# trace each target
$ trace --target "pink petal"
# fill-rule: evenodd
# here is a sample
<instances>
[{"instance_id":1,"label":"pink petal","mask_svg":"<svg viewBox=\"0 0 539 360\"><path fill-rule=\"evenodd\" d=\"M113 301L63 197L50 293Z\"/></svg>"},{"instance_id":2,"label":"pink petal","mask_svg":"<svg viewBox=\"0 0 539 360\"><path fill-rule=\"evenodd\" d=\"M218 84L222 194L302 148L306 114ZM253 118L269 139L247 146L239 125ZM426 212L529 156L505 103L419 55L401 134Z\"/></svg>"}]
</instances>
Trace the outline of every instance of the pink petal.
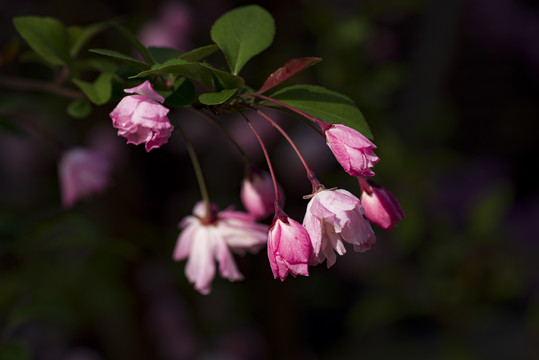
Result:
<instances>
[{"instance_id":1,"label":"pink petal","mask_svg":"<svg viewBox=\"0 0 539 360\"><path fill-rule=\"evenodd\" d=\"M146 80L146 81L139 85L135 87L128 89L124 89L124 92L131 94L137 94L145 96L152 99L157 102L162 103L164 102L164 98L156 92L151 84L150 81Z\"/></svg>"}]
</instances>

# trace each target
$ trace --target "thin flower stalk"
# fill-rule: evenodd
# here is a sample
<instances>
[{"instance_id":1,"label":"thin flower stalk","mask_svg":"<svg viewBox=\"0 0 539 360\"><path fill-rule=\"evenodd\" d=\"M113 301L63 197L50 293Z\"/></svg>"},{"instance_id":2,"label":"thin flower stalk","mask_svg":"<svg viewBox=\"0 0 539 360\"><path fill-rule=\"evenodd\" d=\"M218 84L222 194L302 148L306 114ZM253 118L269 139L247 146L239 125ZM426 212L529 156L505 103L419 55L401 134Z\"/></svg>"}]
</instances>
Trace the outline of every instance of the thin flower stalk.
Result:
<instances>
[{"instance_id":1,"label":"thin flower stalk","mask_svg":"<svg viewBox=\"0 0 539 360\"><path fill-rule=\"evenodd\" d=\"M263 117L274 127L282 134L292 147L296 153L305 169L306 170L307 176L312 185L313 193L314 193L323 186L319 181L314 173L310 167L309 167L301 153L293 141L289 136L273 119L263 112L257 108L256 112Z\"/></svg>"}]
</instances>

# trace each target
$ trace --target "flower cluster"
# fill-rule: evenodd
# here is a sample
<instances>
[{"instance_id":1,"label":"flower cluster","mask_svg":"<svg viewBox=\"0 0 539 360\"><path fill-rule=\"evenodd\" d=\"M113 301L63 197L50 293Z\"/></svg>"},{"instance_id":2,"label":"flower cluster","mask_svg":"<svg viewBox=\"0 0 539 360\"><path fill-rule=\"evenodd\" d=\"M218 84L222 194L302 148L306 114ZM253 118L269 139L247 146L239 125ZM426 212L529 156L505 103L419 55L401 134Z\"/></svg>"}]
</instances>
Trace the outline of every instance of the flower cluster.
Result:
<instances>
[{"instance_id":1,"label":"flower cluster","mask_svg":"<svg viewBox=\"0 0 539 360\"><path fill-rule=\"evenodd\" d=\"M313 193L307 196L310 200L302 223L290 218L283 209L284 190L277 182L265 147L257 131L246 118L249 125L257 137L266 156L269 172L261 170L250 163L241 187L241 201L247 212L234 211L229 209L220 211L208 200L203 179L199 178L204 200L196 205L192 214L180 222L181 231L172 257L177 261L187 259L185 272L188 279L200 293L207 294L211 291L211 283L216 273L216 261L221 276L231 281L244 279L231 255L257 251L266 244L270 267L274 277L284 281L288 275L309 275L309 266L315 266L325 261L328 268L334 265L338 255L345 255L347 243L357 252L365 252L377 241L369 220L384 229L391 230L405 216L395 198L386 190L367 178L374 176L373 167L380 160L373 151L376 147L370 140L358 131L343 124L331 124L316 118L311 119L319 128L336 160L349 175L357 177L362 190L361 199L346 190L326 187L320 183L287 133L265 113L256 110L266 119L288 140L303 163L313 187ZM167 117L168 109L160 104L163 100L147 80L140 85L124 92L138 94L125 97L110 114L119 135L127 138L129 143L137 144L146 143L147 152L166 143L173 129ZM268 216L273 212L274 216L270 226L256 222ZM196 167L198 163L195 153L191 153Z\"/></svg>"},{"instance_id":2,"label":"flower cluster","mask_svg":"<svg viewBox=\"0 0 539 360\"><path fill-rule=\"evenodd\" d=\"M268 76L258 91L246 84L240 73L246 62L270 46L275 35L275 22L270 14L258 5L243 6L224 14L213 24L210 34L212 44L183 52L192 21L189 8L171 5L164 8L158 20L148 23L139 33L139 39L120 24L113 21L114 28L137 49L135 58L112 49L91 49L96 53L122 63L117 67L112 64L98 74L80 74L88 69L100 68L77 56L90 37L109 27L104 25L71 34L63 24L51 18L19 17L13 20L17 30L43 60L53 66L62 66L60 73L77 86L78 90L53 87L57 92L75 100L67 108L71 116L80 118L90 115L89 102L99 105L107 104L117 92L113 91L119 87L126 93L109 114L118 135L126 139L128 144L144 145L146 152L164 147L175 131L183 141L193 165L202 200L194 206L193 213L180 222L180 232L173 254L175 261L186 260L185 271L187 278L200 293L208 294L217 270L226 280L235 281L244 278L233 256L257 251L266 245L269 264L274 277L284 281L288 276L309 275L309 268L325 262L328 268L336 263L337 255L344 255L350 248L357 252L363 252L371 248L376 239L371 223L390 231L405 215L394 196L373 181L374 167L379 161L368 124L351 98L317 85L280 86L288 79L321 61L317 56L291 59ZM210 199L205 177L194 146L183 129L184 118L168 118L173 107L190 109L218 126L242 156L246 170L238 197L246 211L227 209L220 211ZM311 123L309 129L318 133L345 172L358 180L361 191L358 197L348 190L328 187L321 183L290 136L267 111L270 106ZM264 138L249 118L256 115L276 130L289 144L301 162L312 188L302 223L288 216L284 209L285 190L278 183ZM114 161L98 149L80 147L64 152L59 164L59 175L64 207L69 208L78 200L103 191L107 186ZM239 136L219 115L226 112L239 115L256 138L265 158L265 168L253 161L235 138ZM63 33L70 41L49 43L49 37L35 36L35 29L43 29L47 33ZM208 62L209 55L221 51L230 71L216 67ZM178 31L186 37L178 38ZM54 52L44 51L53 48Z\"/></svg>"}]
</instances>

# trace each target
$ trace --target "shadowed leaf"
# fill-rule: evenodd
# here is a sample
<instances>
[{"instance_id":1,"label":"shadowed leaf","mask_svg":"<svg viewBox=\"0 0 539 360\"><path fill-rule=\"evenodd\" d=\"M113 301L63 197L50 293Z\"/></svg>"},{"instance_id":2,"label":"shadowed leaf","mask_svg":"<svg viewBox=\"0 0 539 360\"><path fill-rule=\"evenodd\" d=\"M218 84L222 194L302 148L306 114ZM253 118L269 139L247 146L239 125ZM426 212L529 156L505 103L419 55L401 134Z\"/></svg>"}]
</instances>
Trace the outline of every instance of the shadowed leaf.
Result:
<instances>
[{"instance_id":1,"label":"shadowed leaf","mask_svg":"<svg viewBox=\"0 0 539 360\"><path fill-rule=\"evenodd\" d=\"M72 62L69 53L69 36L66 28L59 20L49 17L26 16L28 17L17 17L13 19L14 26L31 48L45 60L55 65L68 65Z\"/></svg>"},{"instance_id":2,"label":"shadowed leaf","mask_svg":"<svg viewBox=\"0 0 539 360\"><path fill-rule=\"evenodd\" d=\"M322 61L322 59L317 57L306 57L304 58L298 58L292 59L287 62L281 67L271 74L265 81L261 88L256 92L261 94L278 85L303 70Z\"/></svg>"},{"instance_id":3,"label":"shadowed leaf","mask_svg":"<svg viewBox=\"0 0 539 360\"><path fill-rule=\"evenodd\" d=\"M330 123L344 124L360 132L365 136L372 140L373 136L367 123L363 115L353 100L342 94L332 91L320 86L308 85L297 85L284 88L272 94L270 97L293 107L310 115Z\"/></svg>"}]
</instances>

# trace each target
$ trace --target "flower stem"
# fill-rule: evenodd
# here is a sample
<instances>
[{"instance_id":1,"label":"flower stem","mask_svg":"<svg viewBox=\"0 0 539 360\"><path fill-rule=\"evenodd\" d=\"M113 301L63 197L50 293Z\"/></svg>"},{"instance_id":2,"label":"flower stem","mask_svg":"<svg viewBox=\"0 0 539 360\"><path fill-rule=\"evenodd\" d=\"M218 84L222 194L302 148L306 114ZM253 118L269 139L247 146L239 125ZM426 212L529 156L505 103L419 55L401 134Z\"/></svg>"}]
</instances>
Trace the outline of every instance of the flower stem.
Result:
<instances>
[{"instance_id":1,"label":"flower stem","mask_svg":"<svg viewBox=\"0 0 539 360\"><path fill-rule=\"evenodd\" d=\"M0 87L2 87L24 91L34 91L46 93L50 93L70 99L85 99L84 93L73 89L65 88L56 83L16 77L0 75Z\"/></svg>"},{"instance_id":2,"label":"flower stem","mask_svg":"<svg viewBox=\"0 0 539 360\"><path fill-rule=\"evenodd\" d=\"M198 184L201 195L205 205L205 215L203 219L201 219L203 223L210 223L212 220L212 215L210 205L209 195L203 174L199 161L194 148L188 138L182 127L177 124L176 126L184 142L192 163L194 169Z\"/></svg>"},{"instance_id":3,"label":"flower stem","mask_svg":"<svg viewBox=\"0 0 539 360\"><path fill-rule=\"evenodd\" d=\"M293 141L285 131L270 117L259 109L256 109L256 112L266 119L267 121L281 133L290 144L296 153L303 165L306 171L308 178L312 185L313 193L315 193L322 186L315 174L306 162L304 158L297 147Z\"/></svg>"},{"instance_id":4,"label":"flower stem","mask_svg":"<svg viewBox=\"0 0 539 360\"><path fill-rule=\"evenodd\" d=\"M250 164L250 160L247 154L244 150L239 144L233 137L225 126L214 118L201 110L192 108L190 107L189 109L194 112L204 117L209 120L223 131L223 132L241 154L245 164L245 165L248 170Z\"/></svg>"},{"instance_id":5,"label":"flower stem","mask_svg":"<svg viewBox=\"0 0 539 360\"><path fill-rule=\"evenodd\" d=\"M241 112L238 111L239 115L244 118L255 135L261 147L265 157L272 180L274 188L275 198L274 205L275 203L275 216L282 213L281 199L274 171L266 148L264 144L260 135L249 119Z\"/></svg>"},{"instance_id":6,"label":"flower stem","mask_svg":"<svg viewBox=\"0 0 539 360\"><path fill-rule=\"evenodd\" d=\"M319 119L306 113L287 104L280 101L264 95L258 94L245 94L239 96L244 97L254 97L266 100L272 102L292 111L314 122L315 122Z\"/></svg>"}]
</instances>

